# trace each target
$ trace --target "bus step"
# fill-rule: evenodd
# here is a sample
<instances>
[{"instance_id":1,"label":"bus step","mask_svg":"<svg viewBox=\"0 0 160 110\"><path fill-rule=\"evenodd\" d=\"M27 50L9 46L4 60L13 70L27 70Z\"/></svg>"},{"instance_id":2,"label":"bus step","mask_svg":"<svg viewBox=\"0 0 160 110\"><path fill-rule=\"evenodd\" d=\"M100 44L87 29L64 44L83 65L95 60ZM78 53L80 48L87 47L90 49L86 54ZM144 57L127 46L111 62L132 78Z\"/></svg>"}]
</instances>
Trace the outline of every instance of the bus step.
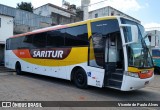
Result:
<instances>
[{"instance_id":1,"label":"bus step","mask_svg":"<svg viewBox=\"0 0 160 110\"><path fill-rule=\"evenodd\" d=\"M112 89L115 89L119 90L121 89L116 87L110 86L105 86Z\"/></svg>"},{"instance_id":2,"label":"bus step","mask_svg":"<svg viewBox=\"0 0 160 110\"><path fill-rule=\"evenodd\" d=\"M125 71L122 69L116 69L116 72L119 73L123 73Z\"/></svg>"},{"instance_id":3,"label":"bus step","mask_svg":"<svg viewBox=\"0 0 160 110\"><path fill-rule=\"evenodd\" d=\"M123 78L123 74L121 73L112 73L111 78L113 79L122 81Z\"/></svg>"},{"instance_id":4,"label":"bus step","mask_svg":"<svg viewBox=\"0 0 160 110\"><path fill-rule=\"evenodd\" d=\"M108 86L117 88L121 88L122 82L123 81L113 79L109 79Z\"/></svg>"}]
</instances>

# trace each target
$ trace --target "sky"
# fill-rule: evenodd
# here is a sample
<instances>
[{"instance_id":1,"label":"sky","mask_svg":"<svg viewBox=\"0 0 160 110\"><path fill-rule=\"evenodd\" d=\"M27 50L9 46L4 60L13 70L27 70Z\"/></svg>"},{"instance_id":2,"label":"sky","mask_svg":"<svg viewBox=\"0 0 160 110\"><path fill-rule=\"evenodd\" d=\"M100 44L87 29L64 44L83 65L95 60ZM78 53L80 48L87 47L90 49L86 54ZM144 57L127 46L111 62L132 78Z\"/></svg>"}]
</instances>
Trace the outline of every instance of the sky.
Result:
<instances>
[{"instance_id":1,"label":"sky","mask_svg":"<svg viewBox=\"0 0 160 110\"><path fill-rule=\"evenodd\" d=\"M160 7L160 0L89 0L91 1L90 4L89 9L90 11L93 10L107 6L112 6L112 7L117 9L139 20L140 20L143 26L148 29L154 27L160 27L160 13L159 15ZM36 8L40 6L45 4L50 3L60 6L62 6L62 0L0 0L0 4L3 4L8 6L15 7L17 6L17 3L24 2L31 2L35 9ZM82 5L81 4L81 0L64 0L71 3L69 4L76 4L78 6ZM96 4L94 4L98 2L99 2L101 3ZM105 2L101 2L99 1L103 1Z\"/></svg>"}]
</instances>

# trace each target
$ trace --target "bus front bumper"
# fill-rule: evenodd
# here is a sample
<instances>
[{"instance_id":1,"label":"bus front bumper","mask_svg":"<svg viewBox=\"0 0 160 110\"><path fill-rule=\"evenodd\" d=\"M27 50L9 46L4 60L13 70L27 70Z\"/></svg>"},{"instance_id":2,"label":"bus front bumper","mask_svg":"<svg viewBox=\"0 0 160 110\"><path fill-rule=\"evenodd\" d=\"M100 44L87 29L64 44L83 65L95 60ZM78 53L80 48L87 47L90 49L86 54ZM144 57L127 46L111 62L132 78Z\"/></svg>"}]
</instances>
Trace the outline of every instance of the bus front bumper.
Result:
<instances>
[{"instance_id":1,"label":"bus front bumper","mask_svg":"<svg viewBox=\"0 0 160 110\"><path fill-rule=\"evenodd\" d=\"M125 75L123 77L124 80L123 81L121 88L122 91L130 91L139 89L143 88L151 83L154 78L154 73L150 78L142 79L129 76Z\"/></svg>"}]
</instances>

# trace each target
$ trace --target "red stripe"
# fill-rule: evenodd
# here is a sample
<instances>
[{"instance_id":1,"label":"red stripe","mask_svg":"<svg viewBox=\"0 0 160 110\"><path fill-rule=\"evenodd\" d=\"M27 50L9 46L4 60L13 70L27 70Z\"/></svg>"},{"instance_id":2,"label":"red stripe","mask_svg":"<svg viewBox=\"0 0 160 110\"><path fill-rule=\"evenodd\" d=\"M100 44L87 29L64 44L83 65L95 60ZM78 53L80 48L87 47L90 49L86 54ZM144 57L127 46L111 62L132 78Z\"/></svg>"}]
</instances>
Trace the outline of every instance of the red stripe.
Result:
<instances>
[{"instance_id":1,"label":"red stripe","mask_svg":"<svg viewBox=\"0 0 160 110\"><path fill-rule=\"evenodd\" d=\"M9 38L14 38L28 35L35 34L39 33L44 32L55 30L64 28L68 27L66 25L62 25L62 26L53 27L52 29L52 27L48 29L43 28L45 29L41 29L37 31L35 30L37 32L28 32L23 34L19 34L11 37Z\"/></svg>"}]
</instances>

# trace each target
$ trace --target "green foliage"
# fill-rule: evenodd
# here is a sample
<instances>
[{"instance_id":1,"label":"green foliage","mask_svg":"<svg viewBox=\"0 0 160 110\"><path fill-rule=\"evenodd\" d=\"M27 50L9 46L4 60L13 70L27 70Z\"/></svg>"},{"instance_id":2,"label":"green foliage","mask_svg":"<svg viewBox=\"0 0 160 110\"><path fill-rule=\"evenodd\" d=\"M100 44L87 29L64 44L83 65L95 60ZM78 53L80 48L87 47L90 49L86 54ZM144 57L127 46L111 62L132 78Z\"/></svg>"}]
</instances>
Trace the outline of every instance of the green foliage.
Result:
<instances>
[{"instance_id":1,"label":"green foliage","mask_svg":"<svg viewBox=\"0 0 160 110\"><path fill-rule=\"evenodd\" d=\"M19 3L17 3L17 7L15 8L19 9L31 12L33 12L33 8L34 9L31 3L23 2Z\"/></svg>"}]
</instances>

